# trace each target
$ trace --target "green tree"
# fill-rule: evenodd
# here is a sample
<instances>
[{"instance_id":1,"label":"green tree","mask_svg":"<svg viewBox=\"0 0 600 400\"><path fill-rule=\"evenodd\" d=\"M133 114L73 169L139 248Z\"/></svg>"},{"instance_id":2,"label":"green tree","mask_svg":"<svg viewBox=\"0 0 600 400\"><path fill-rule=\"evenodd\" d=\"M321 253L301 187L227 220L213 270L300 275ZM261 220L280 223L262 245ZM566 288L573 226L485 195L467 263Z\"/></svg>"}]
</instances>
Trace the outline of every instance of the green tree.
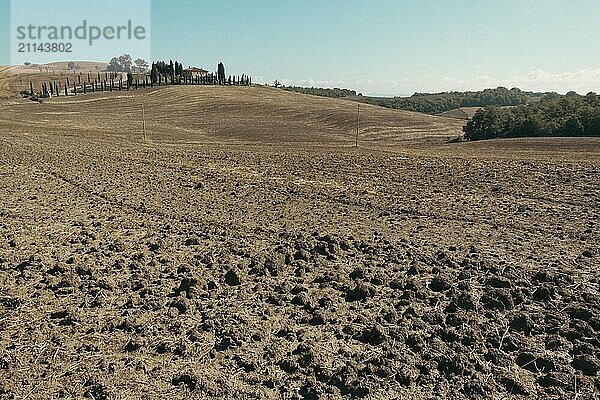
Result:
<instances>
[{"instance_id":1,"label":"green tree","mask_svg":"<svg viewBox=\"0 0 600 400\"><path fill-rule=\"evenodd\" d=\"M574 95L562 96L552 92L539 101L510 108L487 107L480 109L464 128L465 138L469 140L478 140L501 137L542 136L600 136L600 97L592 93L585 96Z\"/></svg>"},{"instance_id":2,"label":"green tree","mask_svg":"<svg viewBox=\"0 0 600 400\"><path fill-rule=\"evenodd\" d=\"M156 65L153 61L151 68L150 75L152 84L153 84L157 83L158 79L158 70Z\"/></svg>"},{"instance_id":3,"label":"green tree","mask_svg":"<svg viewBox=\"0 0 600 400\"><path fill-rule=\"evenodd\" d=\"M109 62L109 64L107 68L108 71L118 72L121 70L121 66L118 58L117 57L113 57Z\"/></svg>"},{"instance_id":4,"label":"green tree","mask_svg":"<svg viewBox=\"0 0 600 400\"><path fill-rule=\"evenodd\" d=\"M217 77L219 84L224 84L226 79L225 72L225 68L223 63L221 62L219 62L217 70Z\"/></svg>"},{"instance_id":5,"label":"green tree","mask_svg":"<svg viewBox=\"0 0 600 400\"><path fill-rule=\"evenodd\" d=\"M120 66L121 66L121 72L131 72L132 63L132 59L130 55L128 54L123 54L118 58Z\"/></svg>"},{"instance_id":6,"label":"green tree","mask_svg":"<svg viewBox=\"0 0 600 400\"><path fill-rule=\"evenodd\" d=\"M138 72L142 72L142 73L147 71L149 65L148 64L144 59L139 58L135 60L136 70L137 68Z\"/></svg>"}]
</instances>

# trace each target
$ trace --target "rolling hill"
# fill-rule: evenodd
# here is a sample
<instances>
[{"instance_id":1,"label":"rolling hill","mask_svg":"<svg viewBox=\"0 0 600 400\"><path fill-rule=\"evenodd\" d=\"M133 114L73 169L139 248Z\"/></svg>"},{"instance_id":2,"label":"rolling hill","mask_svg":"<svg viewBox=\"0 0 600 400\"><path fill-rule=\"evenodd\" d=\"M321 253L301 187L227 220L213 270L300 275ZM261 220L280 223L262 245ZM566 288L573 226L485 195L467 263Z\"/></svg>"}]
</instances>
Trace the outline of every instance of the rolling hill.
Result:
<instances>
[{"instance_id":1,"label":"rolling hill","mask_svg":"<svg viewBox=\"0 0 600 400\"><path fill-rule=\"evenodd\" d=\"M45 83L49 81L58 81L62 83L68 78L73 82L77 74L81 74L85 75L89 73L93 75L106 69L107 64L99 62L75 61L77 67L76 70L69 70L68 66L68 62L57 62L45 64L35 64L27 66L23 65L7 66L0 66L0 99L15 98L20 97L19 93L23 90L29 90L30 82L33 84L34 91L38 91L41 83Z\"/></svg>"},{"instance_id":2,"label":"rolling hill","mask_svg":"<svg viewBox=\"0 0 600 400\"><path fill-rule=\"evenodd\" d=\"M458 119L468 120L472 118L475 114L481 107L461 107L447 111L437 114L439 116Z\"/></svg>"},{"instance_id":3,"label":"rolling hill","mask_svg":"<svg viewBox=\"0 0 600 400\"><path fill-rule=\"evenodd\" d=\"M169 142L199 142L222 141L245 143L301 143L353 145L355 139L357 112L357 103L346 100L324 98L293 93L266 87L234 87L182 86L126 92L89 94L84 96L55 98L40 104L21 99L5 102L3 117L6 122L21 126L30 125L32 132L38 132L41 125L44 133L104 136L122 136L135 139L142 137L141 107L144 102L147 133L150 140ZM360 106L360 141L384 144L411 141L443 141L461 134L463 122L458 120L378 107L364 104Z\"/></svg>"}]
</instances>

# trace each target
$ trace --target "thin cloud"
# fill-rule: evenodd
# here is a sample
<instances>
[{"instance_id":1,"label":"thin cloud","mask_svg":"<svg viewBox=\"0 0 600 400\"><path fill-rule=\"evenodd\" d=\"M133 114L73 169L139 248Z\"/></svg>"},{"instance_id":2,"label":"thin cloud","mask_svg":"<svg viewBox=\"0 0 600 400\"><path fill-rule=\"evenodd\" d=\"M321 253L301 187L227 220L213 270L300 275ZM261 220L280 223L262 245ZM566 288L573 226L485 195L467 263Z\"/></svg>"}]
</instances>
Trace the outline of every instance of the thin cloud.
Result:
<instances>
[{"instance_id":1,"label":"thin cloud","mask_svg":"<svg viewBox=\"0 0 600 400\"><path fill-rule=\"evenodd\" d=\"M584 94L590 91L596 91L600 90L600 69L587 69L576 71L570 71L558 73L552 73L540 69L532 71L526 75L515 79L516 86L526 88L537 91L556 91L562 93L572 90L574 90L581 94Z\"/></svg>"},{"instance_id":2,"label":"thin cloud","mask_svg":"<svg viewBox=\"0 0 600 400\"><path fill-rule=\"evenodd\" d=\"M346 82L339 80L317 80L312 78L300 80L286 79L284 78L279 80L280 83L287 86L317 87L327 87L331 88L344 86Z\"/></svg>"},{"instance_id":3,"label":"thin cloud","mask_svg":"<svg viewBox=\"0 0 600 400\"><path fill-rule=\"evenodd\" d=\"M551 72L540 69L534 70L522 75L507 79L501 79L486 75L478 75L465 79L461 79L449 76L445 76L431 79L423 77L412 79L406 77L394 80L378 79L367 78L354 81L336 80L319 80L311 78L305 79L279 79L279 82L287 86L322 87L334 87L352 89L367 95L390 96L406 96L416 92L433 92L456 91L479 90L501 86L509 88L517 87L523 90L541 92L548 92L555 91L563 94L572 90L584 95L591 91L600 93L600 68L598 69L584 69L575 71ZM274 80L266 81L262 79L256 81L272 84Z\"/></svg>"},{"instance_id":4,"label":"thin cloud","mask_svg":"<svg viewBox=\"0 0 600 400\"><path fill-rule=\"evenodd\" d=\"M449 77L444 77L435 82L431 82L422 86L427 90L420 90L435 92L457 90L463 91L468 90L478 90L503 86L508 88L517 87L523 90L542 92L548 92L555 91L563 94L569 91L573 90L581 94L585 94L591 91L600 91L600 69L588 69L555 73L546 71L542 69L537 69L526 74L509 79L499 79L486 75L476 76L466 80Z\"/></svg>"}]
</instances>

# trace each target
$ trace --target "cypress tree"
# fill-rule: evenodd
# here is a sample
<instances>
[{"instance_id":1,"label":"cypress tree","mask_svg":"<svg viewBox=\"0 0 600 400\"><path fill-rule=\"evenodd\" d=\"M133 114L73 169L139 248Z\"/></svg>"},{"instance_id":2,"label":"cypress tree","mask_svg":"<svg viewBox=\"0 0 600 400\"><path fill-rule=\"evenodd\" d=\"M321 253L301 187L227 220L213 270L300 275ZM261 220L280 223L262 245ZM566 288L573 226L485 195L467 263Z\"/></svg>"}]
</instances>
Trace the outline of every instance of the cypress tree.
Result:
<instances>
[{"instance_id":1,"label":"cypress tree","mask_svg":"<svg viewBox=\"0 0 600 400\"><path fill-rule=\"evenodd\" d=\"M220 85L225 83L226 76L225 78L225 68L222 62L219 62L218 66L217 75L218 75L217 77Z\"/></svg>"}]
</instances>

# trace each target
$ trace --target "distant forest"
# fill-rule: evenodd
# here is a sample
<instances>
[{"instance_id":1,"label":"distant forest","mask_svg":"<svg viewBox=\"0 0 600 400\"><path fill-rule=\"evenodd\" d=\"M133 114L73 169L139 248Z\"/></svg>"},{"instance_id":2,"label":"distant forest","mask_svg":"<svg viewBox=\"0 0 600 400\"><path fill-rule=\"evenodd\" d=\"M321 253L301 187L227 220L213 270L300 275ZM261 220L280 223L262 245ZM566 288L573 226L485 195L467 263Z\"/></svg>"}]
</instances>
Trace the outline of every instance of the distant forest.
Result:
<instances>
[{"instance_id":1,"label":"distant forest","mask_svg":"<svg viewBox=\"0 0 600 400\"><path fill-rule=\"evenodd\" d=\"M509 89L503 87L499 87L495 89L486 89L482 91L452 92L435 93L431 94L423 93L416 93L409 97L380 98L370 97L363 97L360 101L389 108L406 110L429 114L437 114L462 107L482 107L494 105L497 106L512 106L524 104L541 98L546 94L542 93L526 92L517 88Z\"/></svg>"},{"instance_id":2,"label":"distant forest","mask_svg":"<svg viewBox=\"0 0 600 400\"><path fill-rule=\"evenodd\" d=\"M502 87L494 89L486 89L482 91L427 93L416 93L409 97L371 97L359 95L353 90L335 88L333 89L321 88L287 87L283 86L282 89L301 93L327 97L343 98L384 107L430 114L437 114L462 107L509 106L520 105L543 98L548 93L538 93L522 91L517 88L509 89Z\"/></svg>"},{"instance_id":3,"label":"distant forest","mask_svg":"<svg viewBox=\"0 0 600 400\"><path fill-rule=\"evenodd\" d=\"M280 86L283 90L313 95L324 97L341 98L353 96L357 95L356 91L352 90L336 88L331 89L329 88L323 88L288 86Z\"/></svg>"},{"instance_id":4,"label":"distant forest","mask_svg":"<svg viewBox=\"0 0 600 400\"><path fill-rule=\"evenodd\" d=\"M571 92L564 96L553 93L536 102L511 108L489 107L480 109L464 128L464 138L468 140L477 140L508 137L575 136L600 136L600 97L593 92L583 96Z\"/></svg>"}]
</instances>

